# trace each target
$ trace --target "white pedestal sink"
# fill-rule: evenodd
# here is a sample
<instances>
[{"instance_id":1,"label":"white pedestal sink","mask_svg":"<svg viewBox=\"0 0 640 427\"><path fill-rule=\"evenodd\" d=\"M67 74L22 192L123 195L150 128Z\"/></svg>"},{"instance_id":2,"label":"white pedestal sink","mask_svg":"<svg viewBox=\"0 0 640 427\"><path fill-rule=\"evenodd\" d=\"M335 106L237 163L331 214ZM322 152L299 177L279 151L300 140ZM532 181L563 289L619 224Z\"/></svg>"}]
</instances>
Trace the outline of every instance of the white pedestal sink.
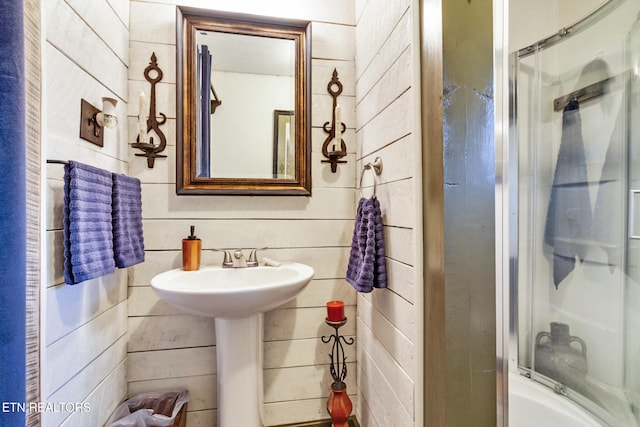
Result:
<instances>
[{"instance_id":1,"label":"white pedestal sink","mask_svg":"<svg viewBox=\"0 0 640 427\"><path fill-rule=\"evenodd\" d=\"M266 266L239 268L205 267L197 271L171 270L155 276L151 281L152 288L164 301L188 313L215 318L218 386L218 427L263 427L262 414L263 389L262 382L262 351L263 345L262 314L293 299L312 279L314 272L311 267L298 263L282 263L278 267Z\"/></svg>"}]
</instances>

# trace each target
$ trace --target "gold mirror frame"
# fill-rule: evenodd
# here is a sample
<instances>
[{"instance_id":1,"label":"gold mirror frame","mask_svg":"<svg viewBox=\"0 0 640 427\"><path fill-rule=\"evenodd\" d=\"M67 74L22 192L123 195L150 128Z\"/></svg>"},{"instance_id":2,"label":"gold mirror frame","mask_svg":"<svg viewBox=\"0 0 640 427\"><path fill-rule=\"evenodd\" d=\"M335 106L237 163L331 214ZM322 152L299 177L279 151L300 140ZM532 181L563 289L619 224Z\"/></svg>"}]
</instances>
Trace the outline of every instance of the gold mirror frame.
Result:
<instances>
[{"instance_id":1,"label":"gold mirror frame","mask_svg":"<svg viewBox=\"0 0 640 427\"><path fill-rule=\"evenodd\" d=\"M311 195L311 135L310 131L311 119L311 83L311 26L309 22L228 13L183 7L177 7L177 126L176 157L176 192L180 195ZM212 31L291 40L295 42L295 174L293 179L196 177L196 119L198 112L196 97L196 72L195 63L196 35L197 31ZM247 122L251 121L251 117L247 117Z\"/></svg>"}]
</instances>

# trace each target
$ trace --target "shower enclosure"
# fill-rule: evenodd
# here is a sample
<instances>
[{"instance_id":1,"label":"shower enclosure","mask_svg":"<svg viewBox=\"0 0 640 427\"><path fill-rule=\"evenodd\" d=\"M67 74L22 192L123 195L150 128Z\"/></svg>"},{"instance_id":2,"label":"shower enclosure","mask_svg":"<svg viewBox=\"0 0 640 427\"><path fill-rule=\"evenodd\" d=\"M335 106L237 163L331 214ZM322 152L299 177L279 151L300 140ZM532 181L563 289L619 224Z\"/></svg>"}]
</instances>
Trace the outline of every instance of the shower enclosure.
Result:
<instances>
[{"instance_id":1,"label":"shower enclosure","mask_svg":"<svg viewBox=\"0 0 640 427\"><path fill-rule=\"evenodd\" d=\"M612 0L576 24L510 56L511 134L509 140L509 173L511 208L509 224L511 327L510 365L524 375L575 402L610 426L640 426L640 20L640 3L636 0Z\"/></svg>"}]
</instances>

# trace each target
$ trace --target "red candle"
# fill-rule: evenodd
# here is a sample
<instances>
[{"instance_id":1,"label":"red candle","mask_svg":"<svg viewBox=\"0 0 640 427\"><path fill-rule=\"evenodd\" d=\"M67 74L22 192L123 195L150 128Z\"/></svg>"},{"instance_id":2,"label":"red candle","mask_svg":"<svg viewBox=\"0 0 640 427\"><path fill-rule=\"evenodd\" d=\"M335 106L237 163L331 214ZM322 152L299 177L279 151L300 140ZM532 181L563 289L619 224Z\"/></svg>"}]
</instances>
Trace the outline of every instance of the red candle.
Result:
<instances>
[{"instance_id":1,"label":"red candle","mask_svg":"<svg viewBox=\"0 0 640 427\"><path fill-rule=\"evenodd\" d=\"M326 303L327 309L327 320L334 322L340 322L345 319L344 310L344 302L340 301L331 301Z\"/></svg>"}]
</instances>

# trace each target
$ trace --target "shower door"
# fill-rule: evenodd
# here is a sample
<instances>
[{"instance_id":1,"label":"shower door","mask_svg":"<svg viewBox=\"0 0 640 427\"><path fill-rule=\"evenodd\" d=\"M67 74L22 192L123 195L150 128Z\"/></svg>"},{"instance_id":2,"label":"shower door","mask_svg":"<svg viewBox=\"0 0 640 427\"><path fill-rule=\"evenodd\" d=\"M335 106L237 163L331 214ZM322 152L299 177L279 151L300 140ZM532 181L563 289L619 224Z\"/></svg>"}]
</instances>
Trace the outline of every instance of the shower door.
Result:
<instances>
[{"instance_id":1,"label":"shower door","mask_svg":"<svg viewBox=\"0 0 640 427\"><path fill-rule=\"evenodd\" d=\"M575 401L612 426L640 426L640 25L638 20L640 4L637 0L611 2L581 22L512 55L512 116L515 120L509 149L518 154L517 176L509 182L517 182L517 220L511 227L517 237L517 255L512 276L512 294L516 296L517 365L520 372Z\"/></svg>"}]
</instances>

